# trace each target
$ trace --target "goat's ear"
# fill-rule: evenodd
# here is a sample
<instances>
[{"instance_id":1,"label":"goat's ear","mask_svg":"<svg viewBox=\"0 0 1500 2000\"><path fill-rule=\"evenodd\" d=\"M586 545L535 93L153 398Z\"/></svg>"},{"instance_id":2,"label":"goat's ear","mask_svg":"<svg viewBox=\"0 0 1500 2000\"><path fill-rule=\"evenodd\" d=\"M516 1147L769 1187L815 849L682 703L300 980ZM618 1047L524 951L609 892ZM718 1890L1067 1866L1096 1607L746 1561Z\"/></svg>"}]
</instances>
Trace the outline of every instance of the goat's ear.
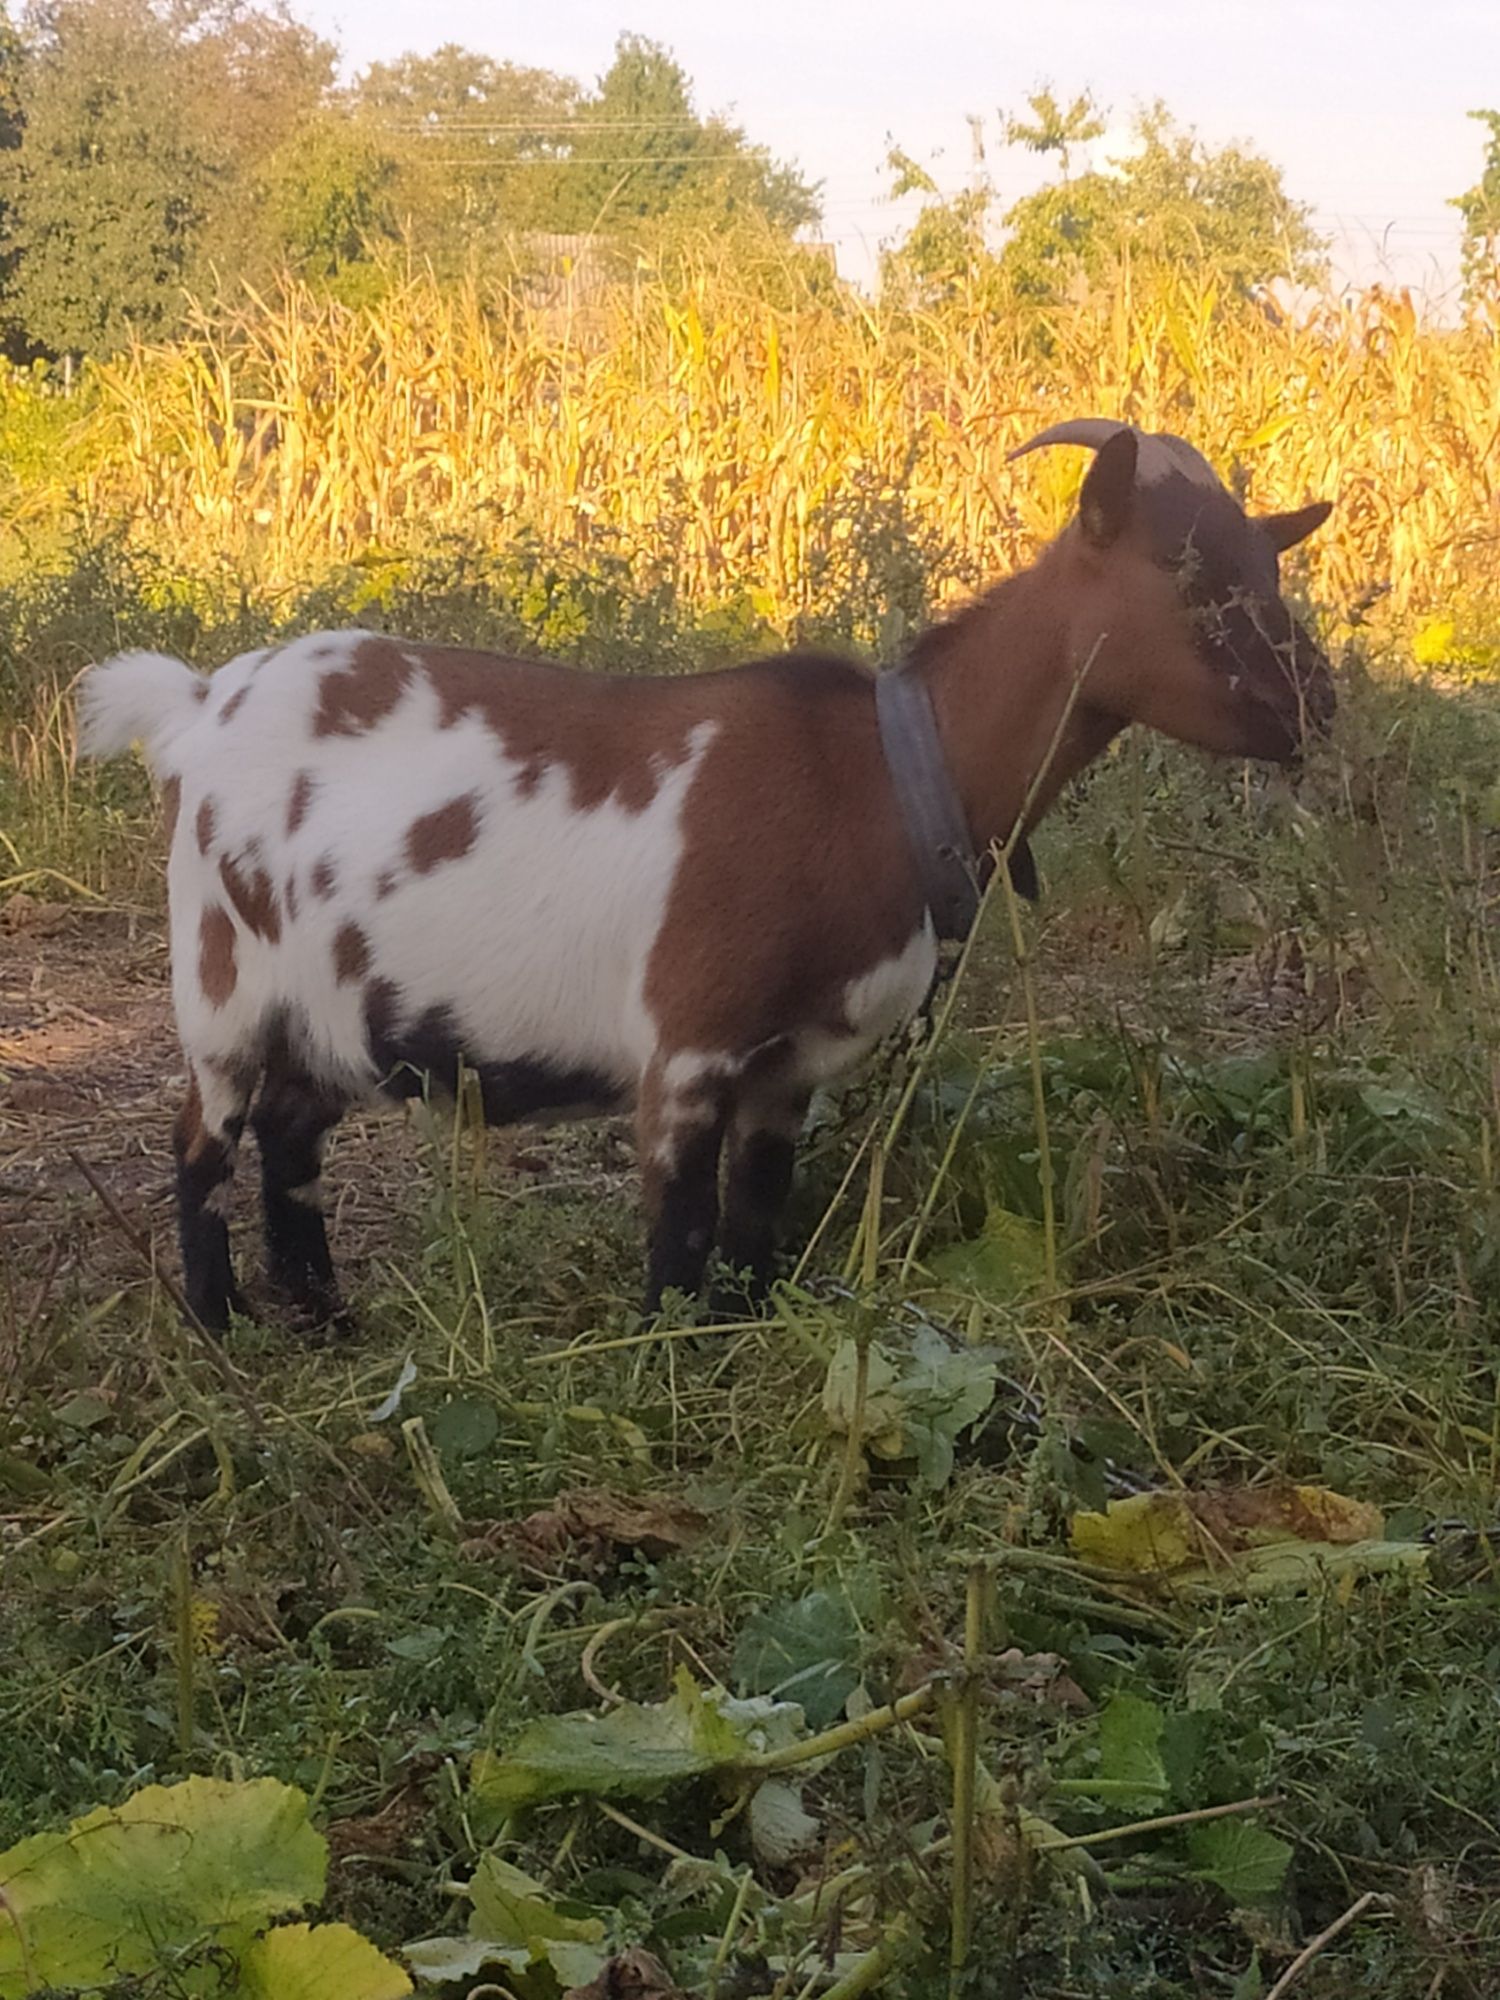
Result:
<instances>
[{"instance_id":1,"label":"goat's ear","mask_svg":"<svg viewBox=\"0 0 1500 2000\"><path fill-rule=\"evenodd\" d=\"M1333 502L1320 501L1295 511L1256 517L1256 524L1268 537L1277 553L1282 553L1303 541L1325 522L1333 510Z\"/></svg>"},{"instance_id":2,"label":"goat's ear","mask_svg":"<svg viewBox=\"0 0 1500 2000\"><path fill-rule=\"evenodd\" d=\"M1080 491L1078 518L1085 539L1096 548L1108 548L1119 538L1129 522L1133 502L1138 448L1136 433L1124 426L1101 446Z\"/></svg>"}]
</instances>

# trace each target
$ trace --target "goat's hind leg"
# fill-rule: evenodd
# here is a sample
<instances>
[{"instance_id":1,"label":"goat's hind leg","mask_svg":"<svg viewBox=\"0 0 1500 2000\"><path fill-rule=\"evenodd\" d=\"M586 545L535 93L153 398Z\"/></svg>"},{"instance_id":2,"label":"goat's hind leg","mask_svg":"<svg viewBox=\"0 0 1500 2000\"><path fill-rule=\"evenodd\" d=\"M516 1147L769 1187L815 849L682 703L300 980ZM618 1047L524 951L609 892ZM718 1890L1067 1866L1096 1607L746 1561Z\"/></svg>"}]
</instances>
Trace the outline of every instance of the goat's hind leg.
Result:
<instances>
[{"instance_id":1,"label":"goat's hind leg","mask_svg":"<svg viewBox=\"0 0 1500 2000\"><path fill-rule=\"evenodd\" d=\"M207 1061L193 1067L189 1088L173 1125L177 1199L185 1294L190 1310L204 1326L217 1333L227 1330L230 1313L244 1310L231 1259L227 1216L238 1146L254 1081Z\"/></svg>"},{"instance_id":2,"label":"goat's hind leg","mask_svg":"<svg viewBox=\"0 0 1500 2000\"><path fill-rule=\"evenodd\" d=\"M261 1154L263 1216L269 1283L311 1329L351 1330L352 1319L341 1299L328 1242L323 1206L322 1157L326 1136L347 1109L343 1099L294 1066L275 1062L268 1067L251 1119Z\"/></svg>"}]
</instances>

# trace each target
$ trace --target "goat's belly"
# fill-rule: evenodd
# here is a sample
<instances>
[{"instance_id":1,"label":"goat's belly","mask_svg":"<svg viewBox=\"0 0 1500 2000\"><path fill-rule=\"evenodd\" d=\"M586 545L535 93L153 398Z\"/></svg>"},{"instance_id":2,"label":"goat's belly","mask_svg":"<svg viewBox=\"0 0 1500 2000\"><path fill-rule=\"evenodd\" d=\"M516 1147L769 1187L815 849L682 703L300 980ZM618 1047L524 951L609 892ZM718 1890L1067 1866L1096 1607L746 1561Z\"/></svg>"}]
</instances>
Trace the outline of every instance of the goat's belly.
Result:
<instances>
[{"instance_id":1,"label":"goat's belly","mask_svg":"<svg viewBox=\"0 0 1500 2000\"><path fill-rule=\"evenodd\" d=\"M792 1037L792 1068L796 1081L809 1090L834 1081L864 1060L880 1042L913 1019L930 993L937 966L937 944L929 923L925 921L902 949L848 982L840 998L837 1024L808 1027Z\"/></svg>"},{"instance_id":2,"label":"goat's belly","mask_svg":"<svg viewBox=\"0 0 1500 2000\"><path fill-rule=\"evenodd\" d=\"M439 1003L411 1017L397 1011L383 1018L378 1007L369 1030L369 1053L379 1094L403 1100L431 1090L448 1098L465 1089L477 1089L486 1122L496 1125L551 1123L606 1114L626 1108L635 1096L631 1065L620 1051L579 1052L572 1037L559 1037L558 1046L548 1050L537 1035L514 1042L509 1053L488 1052L489 1037L465 1030L451 1009Z\"/></svg>"}]
</instances>

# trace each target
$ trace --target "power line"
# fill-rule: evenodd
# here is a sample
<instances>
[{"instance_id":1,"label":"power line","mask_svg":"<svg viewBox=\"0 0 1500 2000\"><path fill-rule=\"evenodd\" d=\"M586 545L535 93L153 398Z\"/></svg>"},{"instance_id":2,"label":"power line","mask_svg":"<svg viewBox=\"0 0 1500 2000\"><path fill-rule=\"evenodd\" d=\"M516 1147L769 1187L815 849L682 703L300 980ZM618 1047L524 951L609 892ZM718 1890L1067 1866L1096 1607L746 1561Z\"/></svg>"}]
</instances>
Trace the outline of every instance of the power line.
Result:
<instances>
[{"instance_id":1,"label":"power line","mask_svg":"<svg viewBox=\"0 0 1500 2000\"><path fill-rule=\"evenodd\" d=\"M477 113L424 113L411 111L376 121L388 129L411 129L440 132L452 130L539 133L555 133L569 136L586 131L619 131L642 132L712 129L693 116L653 120L599 120L584 116L562 119L490 120Z\"/></svg>"},{"instance_id":2,"label":"power line","mask_svg":"<svg viewBox=\"0 0 1500 2000\"><path fill-rule=\"evenodd\" d=\"M438 166L472 168L476 166L498 172L532 168L619 168L639 165L670 166L674 168L705 167L728 161L738 161L752 166L761 164L752 156L735 150L720 153L676 156L657 154L606 158L597 156L579 155L551 158L510 158L486 160L483 156L459 155L434 159L429 163Z\"/></svg>"}]
</instances>

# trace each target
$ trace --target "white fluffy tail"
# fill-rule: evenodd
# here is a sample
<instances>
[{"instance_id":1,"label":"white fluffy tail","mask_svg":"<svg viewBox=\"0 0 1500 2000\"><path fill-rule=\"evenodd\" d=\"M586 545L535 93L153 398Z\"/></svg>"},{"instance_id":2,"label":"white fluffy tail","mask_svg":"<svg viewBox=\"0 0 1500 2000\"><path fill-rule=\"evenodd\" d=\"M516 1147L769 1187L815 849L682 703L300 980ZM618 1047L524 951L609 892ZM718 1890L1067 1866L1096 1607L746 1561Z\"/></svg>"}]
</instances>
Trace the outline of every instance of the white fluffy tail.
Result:
<instances>
[{"instance_id":1,"label":"white fluffy tail","mask_svg":"<svg viewBox=\"0 0 1500 2000\"><path fill-rule=\"evenodd\" d=\"M77 689L78 741L79 753L89 758L110 758L140 741L148 764L156 771L167 761L174 742L196 718L209 683L184 662L153 651L125 653L86 671Z\"/></svg>"}]
</instances>

